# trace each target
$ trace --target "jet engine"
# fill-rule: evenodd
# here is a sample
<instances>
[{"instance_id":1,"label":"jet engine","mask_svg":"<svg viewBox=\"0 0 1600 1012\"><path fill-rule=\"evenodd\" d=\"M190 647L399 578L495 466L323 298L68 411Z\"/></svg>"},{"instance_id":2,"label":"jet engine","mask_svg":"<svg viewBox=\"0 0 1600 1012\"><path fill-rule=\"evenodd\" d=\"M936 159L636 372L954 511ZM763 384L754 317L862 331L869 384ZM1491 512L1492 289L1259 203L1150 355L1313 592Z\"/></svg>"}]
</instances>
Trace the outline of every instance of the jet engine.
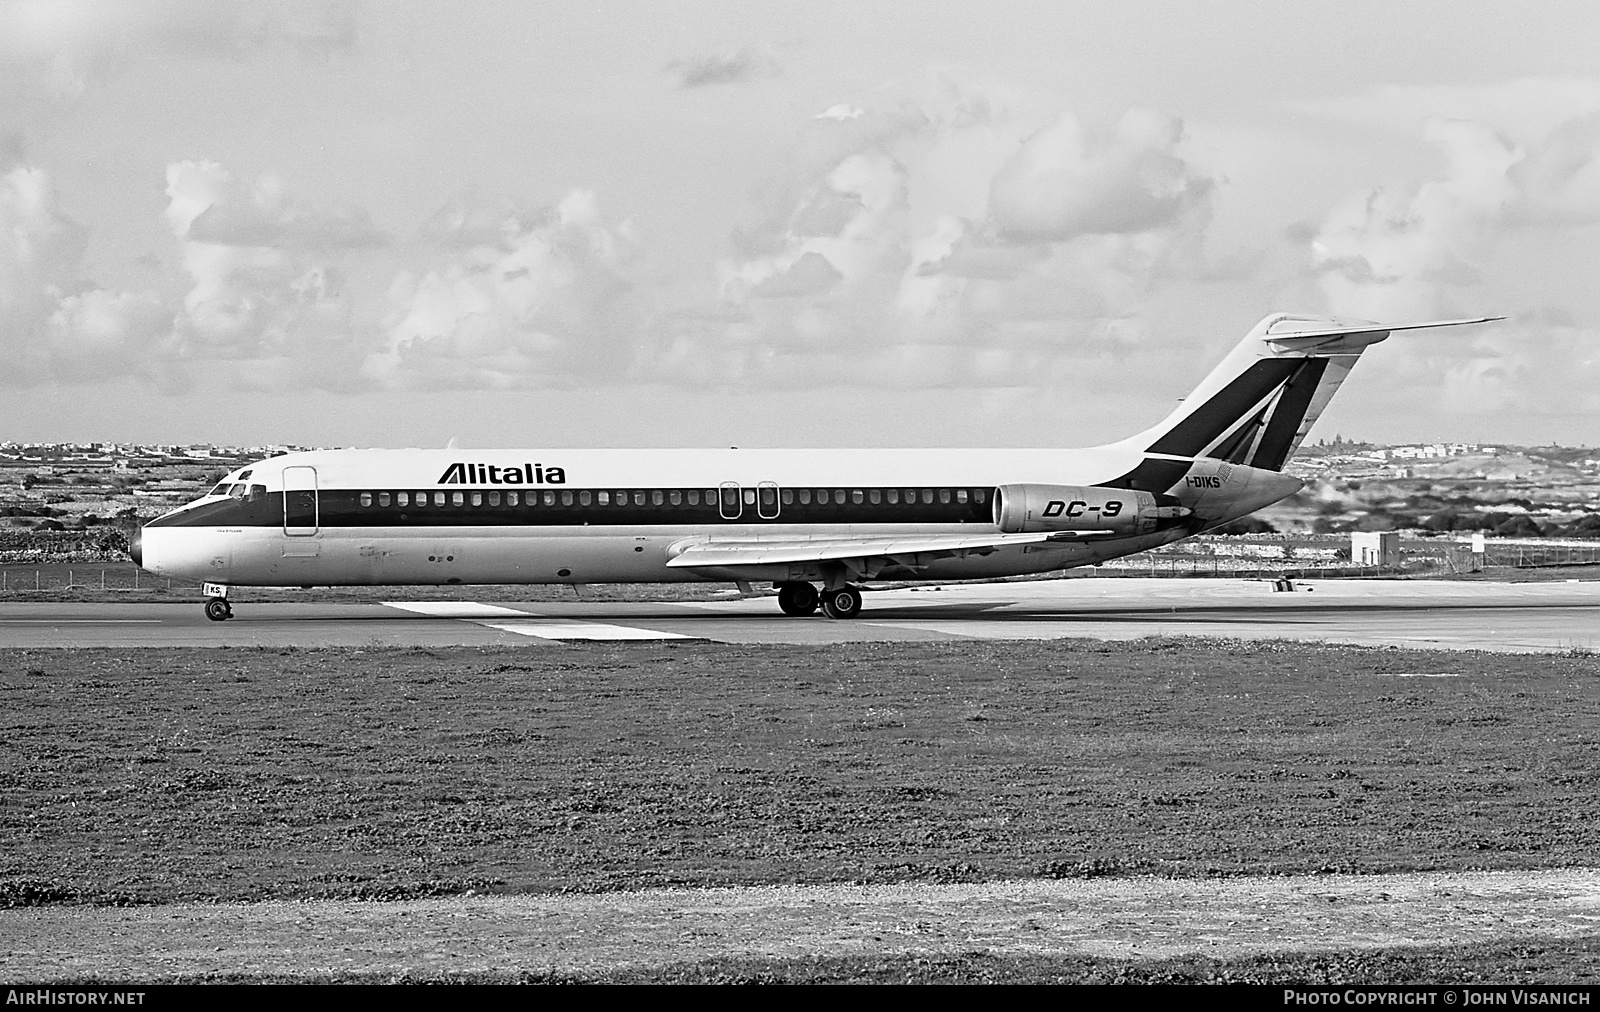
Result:
<instances>
[{"instance_id":1,"label":"jet engine","mask_svg":"<svg viewBox=\"0 0 1600 1012\"><path fill-rule=\"evenodd\" d=\"M1174 497L1142 491L1092 486L1062 486L1034 484L1000 485L994 501L995 521L1003 533L1030 533L1050 531L1112 531L1124 535L1147 534L1174 523L1192 512Z\"/></svg>"}]
</instances>

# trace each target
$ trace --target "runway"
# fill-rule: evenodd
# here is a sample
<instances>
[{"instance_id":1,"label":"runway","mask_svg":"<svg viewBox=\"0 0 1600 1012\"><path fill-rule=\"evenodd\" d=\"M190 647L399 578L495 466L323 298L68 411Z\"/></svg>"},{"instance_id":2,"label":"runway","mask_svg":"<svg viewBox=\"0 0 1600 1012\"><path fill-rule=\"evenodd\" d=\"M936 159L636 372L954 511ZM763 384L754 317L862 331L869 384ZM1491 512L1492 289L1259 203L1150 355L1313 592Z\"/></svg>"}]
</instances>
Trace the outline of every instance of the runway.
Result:
<instances>
[{"instance_id":1,"label":"runway","mask_svg":"<svg viewBox=\"0 0 1600 1012\"><path fill-rule=\"evenodd\" d=\"M475 604L471 602L319 603L241 603L225 624L205 620L198 604L0 602L0 645L23 648L92 647L546 646L558 649L583 642L705 640L735 644L821 644L968 639L1134 639L1158 635L1311 641L1420 648L1547 652L1600 649L1600 582L1513 584L1404 581L1304 581L1291 593L1275 592L1271 583L1248 580L1171 580L1091 579L925 587L869 592L861 616L853 620L783 617L771 596L700 602L560 602Z\"/></svg>"}]
</instances>

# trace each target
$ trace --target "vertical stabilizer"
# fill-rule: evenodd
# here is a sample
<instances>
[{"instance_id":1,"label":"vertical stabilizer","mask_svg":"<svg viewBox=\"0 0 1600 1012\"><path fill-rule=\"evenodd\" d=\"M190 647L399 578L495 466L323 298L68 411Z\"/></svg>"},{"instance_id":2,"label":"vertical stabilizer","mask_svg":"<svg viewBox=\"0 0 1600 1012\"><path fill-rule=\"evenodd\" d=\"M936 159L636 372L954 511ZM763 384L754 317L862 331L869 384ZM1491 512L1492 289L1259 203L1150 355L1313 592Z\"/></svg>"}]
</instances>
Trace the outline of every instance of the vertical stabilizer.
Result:
<instances>
[{"instance_id":1,"label":"vertical stabilizer","mask_svg":"<svg viewBox=\"0 0 1600 1012\"><path fill-rule=\"evenodd\" d=\"M1164 421L1118 445L1150 453L1183 457L1207 457L1269 470L1282 470L1367 347L1385 340L1394 331L1488 322L1488 318L1390 326L1368 321L1276 314L1263 319Z\"/></svg>"}]
</instances>

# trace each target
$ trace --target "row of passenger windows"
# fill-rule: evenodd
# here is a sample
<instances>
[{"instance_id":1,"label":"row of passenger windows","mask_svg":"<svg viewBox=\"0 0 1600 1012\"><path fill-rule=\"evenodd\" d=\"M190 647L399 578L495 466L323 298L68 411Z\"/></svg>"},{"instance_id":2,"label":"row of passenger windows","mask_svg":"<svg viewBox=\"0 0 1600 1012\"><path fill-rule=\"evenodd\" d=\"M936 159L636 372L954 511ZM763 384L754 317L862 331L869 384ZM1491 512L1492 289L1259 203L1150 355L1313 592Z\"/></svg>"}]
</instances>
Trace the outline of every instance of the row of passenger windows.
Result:
<instances>
[{"instance_id":1,"label":"row of passenger windows","mask_svg":"<svg viewBox=\"0 0 1600 1012\"><path fill-rule=\"evenodd\" d=\"M719 505L736 509L740 504L769 507L780 501L783 505L908 504L950 504L985 503L988 490L981 488L796 489L768 486L721 489L530 491L433 491L363 492L358 496L361 507L423 507L431 505L441 507L486 506L680 506Z\"/></svg>"}]
</instances>

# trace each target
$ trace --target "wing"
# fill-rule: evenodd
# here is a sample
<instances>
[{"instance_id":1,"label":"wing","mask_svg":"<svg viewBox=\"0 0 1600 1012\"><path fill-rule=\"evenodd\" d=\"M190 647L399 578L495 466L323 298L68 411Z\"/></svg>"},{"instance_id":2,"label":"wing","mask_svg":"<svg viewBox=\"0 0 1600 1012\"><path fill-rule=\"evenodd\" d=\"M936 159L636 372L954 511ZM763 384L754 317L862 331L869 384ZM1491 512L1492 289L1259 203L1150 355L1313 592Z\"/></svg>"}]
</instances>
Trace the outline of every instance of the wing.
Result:
<instances>
[{"instance_id":1,"label":"wing","mask_svg":"<svg viewBox=\"0 0 1600 1012\"><path fill-rule=\"evenodd\" d=\"M1113 531L1079 531L1023 534L951 535L904 536L899 537L845 536L790 540L711 540L684 544L666 565L676 568L712 568L813 563L829 561L880 562L901 565L918 565L940 558L986 555L1005 547L1048 542L1069 543L1113 536ZM854 564L850 569L862 570L868 567Z\"/></svg>"}]
</instances>

